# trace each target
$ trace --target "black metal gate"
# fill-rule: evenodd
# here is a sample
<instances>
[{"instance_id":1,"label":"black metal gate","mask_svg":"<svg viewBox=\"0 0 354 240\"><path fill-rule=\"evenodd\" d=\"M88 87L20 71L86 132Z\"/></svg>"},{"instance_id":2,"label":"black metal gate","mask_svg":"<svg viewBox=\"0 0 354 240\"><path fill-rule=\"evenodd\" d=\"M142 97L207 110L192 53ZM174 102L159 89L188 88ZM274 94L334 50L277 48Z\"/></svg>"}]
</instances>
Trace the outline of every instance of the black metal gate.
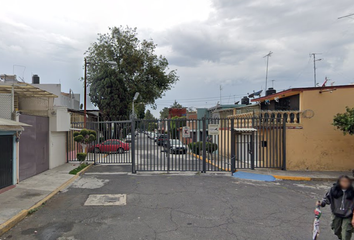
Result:
<instances>
[{"instance_id":1,"label":"black metal gate","mask_svg":"<svg viewBox=\"0 0 354 240\"><path fill-rule=\"evenodd\" d=\"M235 118L234 121L235 129L234 127L235 135L235 169L271 168L286 169L286 150L285 148L286 120L281 118L272 118L264 117L260 118L255 117L251 118Z\"/></svg>"},{"instance_id":2,"label":"black metal gate","mask_svg":"<svg viewBox=\"0 0 354 240\"><path fill-rule=\"evenodd\" d=\"M6 135L1 135L0 138L0 189L6 187L7 187L13 184L13 137L11 134L10 136Z\"/></svg>"},{"instance_id":3,"label":"black metal gate","mask_svg":"<svg viewBox=\"0 0 354 240\"><path fill-rule=\"evenodd\" d=\"M133 173L140 171L161 171L165 172L180 171L192 171L197 172L220 171L233 172L237 169L253 168L278 168L285 169L285 122L281 119L255 118L231 118L219 119L213 118L193 119L178 118L174 119L148 120L135 120L104 122L87 122L87 128L96 130L98 139L88 147L88 160L98 164L131 164ZM82 147L73 141L72 133L83 128L83 123L73 123L71 131L68 135L68 161L76 161L76 153L82 151Z\"/></svg>"}]
</instances>

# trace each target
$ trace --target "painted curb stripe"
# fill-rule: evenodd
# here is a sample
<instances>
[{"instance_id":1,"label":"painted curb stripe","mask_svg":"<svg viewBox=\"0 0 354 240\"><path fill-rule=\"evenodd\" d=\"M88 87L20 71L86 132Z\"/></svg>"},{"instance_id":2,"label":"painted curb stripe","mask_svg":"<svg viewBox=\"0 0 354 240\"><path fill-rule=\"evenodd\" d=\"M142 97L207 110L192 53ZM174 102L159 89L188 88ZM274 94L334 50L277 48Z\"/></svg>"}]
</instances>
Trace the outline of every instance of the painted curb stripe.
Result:
<instances>
[{"instance_id":1,"label":"painted curb stripe","mask_svg":"<svg viewBox=\"0 0 354 240\"><path fill-rule=\"evenodd\" d=\"M226 169L222 167L221 167L214 163L210 160L207 158L206 157L206 162L224 171L230 171L232 170L228 168ZM202 156L192 153L188 153L195 157L201 160L203 160Z\"/></svg>"},{"instance_id":2,"label":"painted curb stripe","mask_svg":"<svg viewBox=\"0 0 354 240\"><path fill-rule=\"evenodd\" d=\"M313 179L309 177L305 177L289 176L273 175L271 175L277 179L287 180L298 181L309 181L313 180Z\"/></svg>"},{"instance_id":3,"label":"painted curb stripe","mask_svg":"<svg viewBox=\"0 0 354 240\"><path fill-rule=\"evenodd\" d=\"M81 175L87 171L93 164L90 164L90 165L83 169L71 178L64 183L49 194L30 208L26 210L23 210L19 213L0 225L0 236L1 236L21 221L27 216L29 211L33 210L39 207L49 200L60 191L64 189L70 185L73 182Z\"/></svg>"}]
</instances>

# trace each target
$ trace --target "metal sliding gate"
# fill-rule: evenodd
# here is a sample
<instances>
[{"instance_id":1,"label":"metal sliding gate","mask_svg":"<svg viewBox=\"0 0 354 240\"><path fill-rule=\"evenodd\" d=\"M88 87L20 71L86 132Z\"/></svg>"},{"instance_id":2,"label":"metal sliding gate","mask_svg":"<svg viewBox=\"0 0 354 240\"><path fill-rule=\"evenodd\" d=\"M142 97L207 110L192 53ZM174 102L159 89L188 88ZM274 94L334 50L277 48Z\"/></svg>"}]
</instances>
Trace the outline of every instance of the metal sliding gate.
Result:
<instances>
[{"instance_id":1,"label":"metal sliding gate","mask_svg":"<svg viewBox=\"0 0 354 240\"><path fill-rule=\"evenodd\" d=\"M104 122L88 122L86 128L97 131L97 140L88 146L87 160L99 164L131 164L133 174L138 171L161 171L165 172L180 171L192 171L196 172L221 171L233 172L237 169L253 168L278 168L285 169L285 122L281 119L255 118L232 118L218 119L214 118L192 119L176 118L178 119L146 120L135 120ZM68 135L68 151L67 155L68 161L76 161L76 154L82 151L82 147L73 141L73 132L83 129L83 123L72 123L72 128Z\"/></svg>"}]
</instances>

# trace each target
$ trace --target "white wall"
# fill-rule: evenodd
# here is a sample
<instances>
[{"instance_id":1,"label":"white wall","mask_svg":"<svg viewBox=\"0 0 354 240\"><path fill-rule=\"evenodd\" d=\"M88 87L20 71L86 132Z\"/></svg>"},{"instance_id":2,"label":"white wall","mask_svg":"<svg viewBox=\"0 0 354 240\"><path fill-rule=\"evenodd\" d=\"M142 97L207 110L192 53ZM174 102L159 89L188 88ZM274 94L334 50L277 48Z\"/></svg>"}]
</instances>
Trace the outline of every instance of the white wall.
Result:
<instances>
[{"instance_id":1,"label":"white wall","mask_svg":"<svg viewBox=\"0 0 354 240\"><path fill-rule=\"evenodd\" d=\"M53 111L50 112L49 127L49 169L53 168L66 163L66 157L67 131L69 131L70 125L70 115L67 111L67 108L63 107L54 107Z\"/></svg>"},{"instance_id":2,"label":"white wall","mask_svg":"<svg viewBox=\"0 0 354 240\"><path fill-rule=\"evenodd\" d=\"M49 142L50 140L49 149L49 169L51 169L66 163L66 136L66 132L50 132L49 135Z\"/></svg>"},{"instance_id":3,"label":"white wall","mask_svg":"<svg viewBox=\"0 0 354 240\"><path fill-rule=\"evenodd\" d=\"M61 84L31 84L34 86L52 93L58 96L58 98L55 98L54 101L54 106L60 106L70 108L70 109L79 110L80 100L80 94L72 94L73 99L69 96L63 95L61 89Z\"/></svg>"}]
</instances>

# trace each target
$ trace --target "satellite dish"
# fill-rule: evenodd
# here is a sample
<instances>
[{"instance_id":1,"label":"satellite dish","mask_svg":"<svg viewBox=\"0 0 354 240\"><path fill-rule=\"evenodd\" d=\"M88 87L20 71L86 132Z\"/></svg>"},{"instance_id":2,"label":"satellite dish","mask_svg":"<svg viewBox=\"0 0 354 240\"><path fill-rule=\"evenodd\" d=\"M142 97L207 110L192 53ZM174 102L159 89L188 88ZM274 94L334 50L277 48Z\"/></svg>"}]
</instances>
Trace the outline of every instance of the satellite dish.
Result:
<instances>
[{"instance_id":1,"label":"satellite dish","mask_svg":"<svg viewBox=\"0 0 354 240\"><path fill-rule=\"evenodd\" d=\"M254 98L256 96L260 96L263 90L262 90L255 92L255 91L247 96L250 98Z\"/></svg>"}]
</instances>

